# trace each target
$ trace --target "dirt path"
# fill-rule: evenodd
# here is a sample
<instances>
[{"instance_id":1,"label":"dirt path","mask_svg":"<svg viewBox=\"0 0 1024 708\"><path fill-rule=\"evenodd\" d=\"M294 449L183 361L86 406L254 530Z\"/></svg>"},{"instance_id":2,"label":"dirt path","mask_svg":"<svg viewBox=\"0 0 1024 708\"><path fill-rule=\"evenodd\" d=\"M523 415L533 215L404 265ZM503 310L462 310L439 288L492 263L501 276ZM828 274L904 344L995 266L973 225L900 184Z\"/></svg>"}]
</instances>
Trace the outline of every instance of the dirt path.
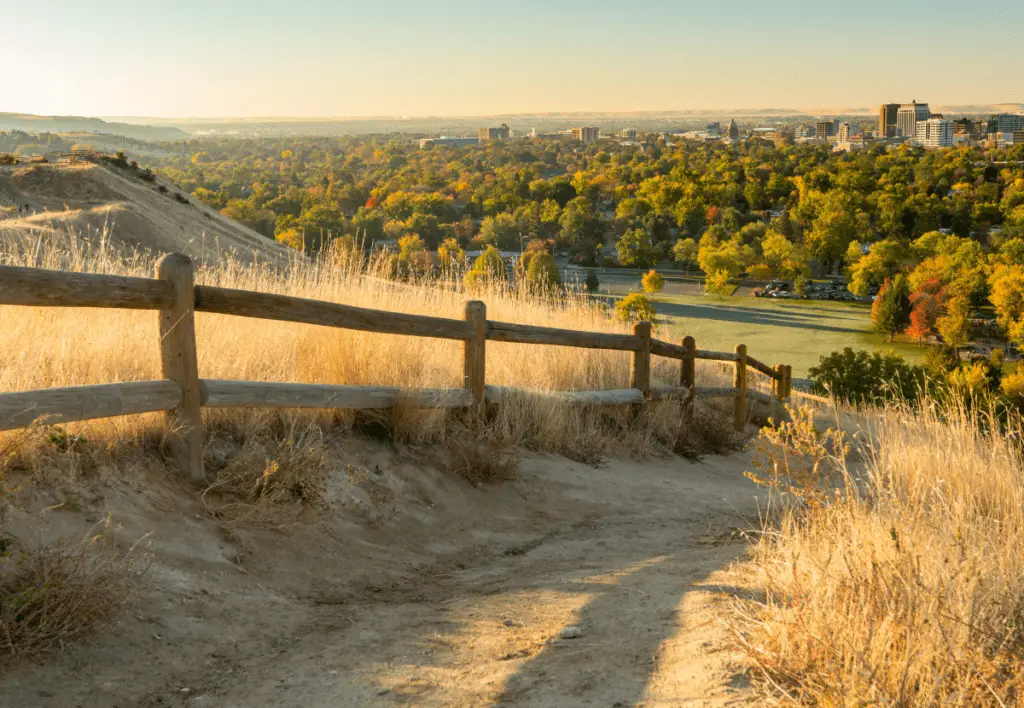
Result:
<instances>
[{"instance_id":1,"label":"dirt path","mask_svg":"<svg viewBox=\"0 0 1024 708\"><path fill-rule=\"evenodd\" d=\"M184 566L169 560L154 571L162 578L147 609L110 635L38 667L24 667L0 681L0 699L6 694L13 705L158 706L265 708L272 706L635 706L732 705L744 702L743 681L726 646L721 604L737 592L721 569L745 550L733 530L750 525L756 492L741 475L747 459L736 456L693 464L678 460L591 468L564 460L538 457L528 460L518 481L502 490L470 491L478 507L453 500L466 514L457 520L435 507L434 536L420 548L407 534L416 532L411 519L396 518L387 538L350 538L330 555L314 554L320 565L317 582L258 572L274 552L245 562L254 578ZM291 538L280 550L294 555L294 576L308 575L306 555ZM396 535L407 540L392 552L387 550ZM358 532L381 537L386 528ZM389 472L401 478L403 466Z\"/></svg>"}]
</instances>

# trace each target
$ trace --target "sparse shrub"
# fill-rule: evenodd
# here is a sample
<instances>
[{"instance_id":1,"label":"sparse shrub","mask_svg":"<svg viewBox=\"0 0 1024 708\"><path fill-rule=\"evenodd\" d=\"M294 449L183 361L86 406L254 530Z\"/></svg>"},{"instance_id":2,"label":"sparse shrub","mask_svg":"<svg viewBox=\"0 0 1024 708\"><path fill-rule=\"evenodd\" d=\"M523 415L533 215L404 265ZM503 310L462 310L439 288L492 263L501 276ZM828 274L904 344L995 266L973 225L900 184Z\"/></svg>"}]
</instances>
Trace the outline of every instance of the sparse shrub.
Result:
<instances>
[{"instance_id":1,"label":"sparse shrub","mask_svg":"<svg viewBox=\"0 0 1024 708\"><path fill-rule=\"evenodd\" d=\"M732 409L718 401L694 403L692 418L680 426L678 436L673 447L675 453L694 461L706 455L720 454L741 449L745 442L745 437L734 430Z\"/></svg>"},{"instance_id":2,"label":"sparse shrub","mask_svg":"<svg viewBox=\"0 0 1024 708\"><path fill-rule=\"evenodd\" d=\"M642 277L642 286L645 293L654 293L661 292L664 286L664 277L652 268Z\"/></svg>"},{"instance_id":3,"label":"sparse shrub","mask_svg":"<svg viewBox=\"0 0 1024 708\"><path fill-rule=\"evenodd\" d=\"M6 153L0 153L0 165L12 165L17 164L17 158L14 154Z\"/></svg>"},{"instance_id":4,"label":"sparse shrub","mask_svg":"<svg viewBox=\"0 0 1024 708\"><path fill-rule=\"evenodd\" d=\"M326 499L327 457L322 431L312 425L301 427L293 423L280 431L265 430L258 434L248 434L239 446L228 439L222 442L234 448L223 462L207 455L207 470L214 475L214 480L203 493L202 498L205 508L220 519L236 522L241 521L277 526L293 522L311 508L323 507Z\"/></svg>"},{"instance_id":5,"label":"sparse shrub","mask_svg":"<svg viewBox=\"0 0 1024 708\"><path fill-rule=\"evenodd\" d=\"M589 293L597 293L600 287L600 282L594 269L588 269L585 284L585 285Z\"/></svg>"},{"instance_id":6,"label":"sparse shrub","mask_svg":"<svg viewBox=\"0 0 1024 708\"><path fill-rule=\"evenodd\" d=\"M520 456L515 442L492 431L484 435L467 429L463 435L451 435L445 446L448 455L447 464L448 469L475 485L496 484L513 479L520 463Z\"/></svg>"},{"instance_id":7,"label":"sparse shrub","mask_svg":"<svg viewBox=\"0 0 1024 708\"><path fill-rule=\"evenodd\" d=\"M113 541L114 534L109 517L98 530L75 542L60 540L40 548L28 549L9 549L0 555L0 654L31 656L59 647L93 630L126 601L149 566L151 555L146 547L137 544L126 552L119 552Z\"/></svg>"},{"instance_id":8,"label":"sparse shrub","mask_svg":"<svg viewBox=\"0 0 1024 708\"><path fill-rule=\"evenodd\" d=\"M842 401L855 404L882 404L886 402L904 401L913 404L924 389L925 375L923 368L907 363L902 357L894 354L871 353L846 347L843 351L821 357L818 365L809 370L814 392L820 395L831 395Z\"/></svg>"},{"instance_id":9,"label":"sparse shrub","mask_svg":"<svg viewBox=\"0 0 1024 708\"><path fill-rule=\"evenodd\" d=\"M656 313L653 306L645 295L638 293L631 293L618 301L615 306L615 312L616 316L620 321L628 322L653 321Z\"/></svg>"}]
</instances>

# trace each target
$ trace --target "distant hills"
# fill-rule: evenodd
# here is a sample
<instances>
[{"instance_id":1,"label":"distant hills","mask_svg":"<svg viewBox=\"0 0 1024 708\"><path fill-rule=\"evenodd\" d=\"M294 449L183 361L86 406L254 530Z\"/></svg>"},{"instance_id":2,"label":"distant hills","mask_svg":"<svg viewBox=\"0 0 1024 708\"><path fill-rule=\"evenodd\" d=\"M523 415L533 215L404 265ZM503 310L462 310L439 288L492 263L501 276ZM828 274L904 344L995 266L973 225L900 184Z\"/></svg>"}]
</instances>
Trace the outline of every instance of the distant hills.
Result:
<instances>
[{"instance_id":1,"label":"distant hills","mask_svg":"<svg viewBox=\"0 0 1024 708\"><path fill-rule=\"evenodd\" d=\"M134 123L110 122L98 118L71 116L41 116L28 114L0 113L0 131L10 132L16 130L28 133L89 133L119 136L138 140L157 141L183 140L188 138L188 133L180 128L168 125L154 126Z\"/></svg>"},{"instance_id":2,"label":"distant hills","mask_svg":"<svg viewBox=\"0 0 1024 708\"><path fill-rule=\"evenodd\" d=\"M41 116L0 112L0 131L18 130L30 133L78 133L101 134L145 141L178 141L200 136L283 137L298 135L331 137L344 135L401 133L425 135L475 135L479 127L508 123L520 136L535 128L540 132L563 131L582 124L598 125L605 134L627 127L643 131L671 132L697 127L710 120L740 119L748 122L760 120L790 122L826 116L874 116L878 107L832 107L798 109L773 107L630 112L558 112L464 116L297 117L208 117L186 118ZM951 116L981 116L997 113L1024 111L1024 102L981 105L943 105L931 102L932 110Z\"/></svg>"}]
</instances>

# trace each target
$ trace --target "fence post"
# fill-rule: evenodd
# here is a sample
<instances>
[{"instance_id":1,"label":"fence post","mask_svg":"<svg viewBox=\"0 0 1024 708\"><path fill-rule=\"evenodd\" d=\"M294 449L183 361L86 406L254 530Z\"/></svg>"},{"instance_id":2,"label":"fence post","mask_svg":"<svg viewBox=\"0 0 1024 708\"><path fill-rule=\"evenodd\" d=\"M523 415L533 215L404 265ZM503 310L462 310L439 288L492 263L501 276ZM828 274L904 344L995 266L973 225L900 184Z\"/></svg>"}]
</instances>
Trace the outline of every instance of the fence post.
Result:
<instances>
[{"instance_id":1,"label":"fence post","mask_svg":"<svg viewBox=\"0 0 1024 708\"><path fill-rule=\"evenodd\" d=\"M785 370L785 377L784 398L789 399L791 395L792 387L792 365L786 365Z\"/></svg>"},{"instance_id":2,"label":"fence post","mask_svg":"<svg viewBox=\"0 0 1024 708\"><path fill-rule=\"evenodd\" d=\"M773 393L775 398L780 401L785 401L785 390L786 366L782 364L778 364L774 366Z\"/></svg>"},{"instance_id":3,"label":"fence post","mask_svg":"<svg viewBox=\"0 0 1024 708\"><path fill-rule=\"evenodd\" d=\"M169 309L160 311L159 327L161 350L162 374L164 378L178 383L183 393L178 407L167 412L168 424L179 430L179 439L173 443L173 452L185 469L191 482L201 484L205 482L203 463L203 428L201 410L201 393L198 372L195 332L195 314L194 268L191 260L185 254L165 254L156 264L156 278L172 283L174 290L174 302Z\"/></svg>"},{"instance_id":4,"label":"fence post","mask_svg":"<svg viewBox=\"0 0 1024 708\"><path fill-rule=\"evenodd\" d=\"M644 321L634 325L634 335L641 339L640 348L634 352L631 379L631 388L639 389L643 394L645 398L649 397L650 391L651 356L651 334L652 326L650 322Z\"/></svg>"},{"instance_id":5,"label":"fence post","mask_svg":"<svg viewBox=\"0 0 1024 708\"><path fill-rule=\"evenodd\" d=\"M682 340L682 346L687 350L681 361L681 369L680 384L690 390L690 392L685 400L684 421L688 424L692 422L695 393L695 375L696 347L695 338L691 336L685 336Z\"/></svg>"},{"instance_id":6,"label":"fence post","mask_svg":"<svg viewBox=\"0 0 1024 708\"><path fill-rule=\"evenodd\" d=\"M465 309L465 320L473 325L473 335L471 339L464 342L464 387L471 392L473 410L478 413L482 410L485 398L486 340L486 304L481 301L467 301Z\"/></svg>"},{"instance_id":7,"label":"fence post","mask_svg":"<svg viewBox=\"0 0 1024 708\"><path fill-rule=\"evenodd\" d=\"M734 381L735 395L734 426L737 432L744 432L746 425L746 419L747 349L745 344L738 344L735 348L736 359Z\"/></svg>"}]
</instances>

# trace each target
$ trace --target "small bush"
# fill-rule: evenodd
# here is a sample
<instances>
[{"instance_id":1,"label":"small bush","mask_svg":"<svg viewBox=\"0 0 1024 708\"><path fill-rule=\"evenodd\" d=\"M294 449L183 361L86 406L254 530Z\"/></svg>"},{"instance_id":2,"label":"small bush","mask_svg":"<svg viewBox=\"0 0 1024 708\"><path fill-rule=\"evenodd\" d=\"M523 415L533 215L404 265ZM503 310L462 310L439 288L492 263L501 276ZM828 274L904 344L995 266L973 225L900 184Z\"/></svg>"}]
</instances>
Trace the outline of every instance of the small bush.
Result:
<instances>
[{"instance_id":1,"label":"small bush","mask_svg":"<svg viewBox=\"0 0 1024 708\"><path fill-rule=\"evenodd\" d=\"M924 369L910 364L897 355L856 351L848 347L842 351L821 357L818 366L811 368L809 372L814 392L820 395L832 395L842 401L854 404L880 404L888 402L903 401L912 404L916 402L924 388L925 376Z\"/></svg>"},{"instance_id":2,"label":"small bush","mask_svg":"<svg viewBox=\"0 0 1024 708\"><path fill-rule=\"evenodd\" d=\"M230 521L252 522L272 526L285 525L301 517L309 508L324 506L326 497L327 457L321 429L311 426L303 430L290 426L286 431L267 431L263 434L247 436L241 446L233 450L220 465L216 459L208 460L207 469L215 471L215 479L203 493L202 501L208 511L218 517ZM225 440L224 445L233 447L232 441Z\"/></svg>"},{"instance_id":3,"label":"small bush","mask_svg":"<svg viewBox=\"0 0 1024 708\"><path fill-rule=\"evenodd\" d=\"M628 322L653 321L656 313L654 308L647 297L639 293L631 293L617 302L615 306L616 317L621 321Z\"/></svg>"},{"instance_id":4,"label":"small bush","mask_svg":"<svg viewBox=\"0 0 1024 708\"><path fill-rule=\"evenodd\" d=\"M453 435L446 444L448 455L448 469L454 472L476 486L501 483L513 479L520 463L520 457L515 443L494 434L479 435L467 430L465 435Z\"/></svg>"},{"instance_id":5,"label":"small bush","mask_svg":"<svg viewBox=\"0 0 1024 708\"><path fill-rule=\"evenodd\" d=\"M589 293L594 293L598 292L600 286L600 282L594 269L588 269L585 284L585 285Z\"/></svg>"},{"instance_id":6,"label":"small bush","mask_svg":"<svg viewBox=\"0 0 1024 708\"><path fill-rule=\"evenodd\" d=\"M744 437L734 430L732 408L720 402L703 403L694 406L692 419L681 426L673 451L683 457L694 461L706 455L720 454L741 449L745 441Z\"/></svg>"},{"instance_id":7,"label":"small bush","mask_svg":"<svg viewBox=\"0 0 1024 708\"><path fill-rule=\"evenodd\" d=\"M101 529L76 542L61 540L38 549L5 553L0 561L0 654L31 656L63 646L93 629L126 601L149 566L151 554L136 543L127 553L118 553L112 542L113 532L108 518Z\"/></svg>"},{"instance_id":8,"label":"small bush","mask_svg":"<svg viewBox=\"0 0 1024 708\"><path fill-rule=\"evenodd\" d=\"M661 291L664 286L664 278L655 269L650 269L642 278L642 286L645 293L656 293Z\"/></svg>"}]
</instances>

